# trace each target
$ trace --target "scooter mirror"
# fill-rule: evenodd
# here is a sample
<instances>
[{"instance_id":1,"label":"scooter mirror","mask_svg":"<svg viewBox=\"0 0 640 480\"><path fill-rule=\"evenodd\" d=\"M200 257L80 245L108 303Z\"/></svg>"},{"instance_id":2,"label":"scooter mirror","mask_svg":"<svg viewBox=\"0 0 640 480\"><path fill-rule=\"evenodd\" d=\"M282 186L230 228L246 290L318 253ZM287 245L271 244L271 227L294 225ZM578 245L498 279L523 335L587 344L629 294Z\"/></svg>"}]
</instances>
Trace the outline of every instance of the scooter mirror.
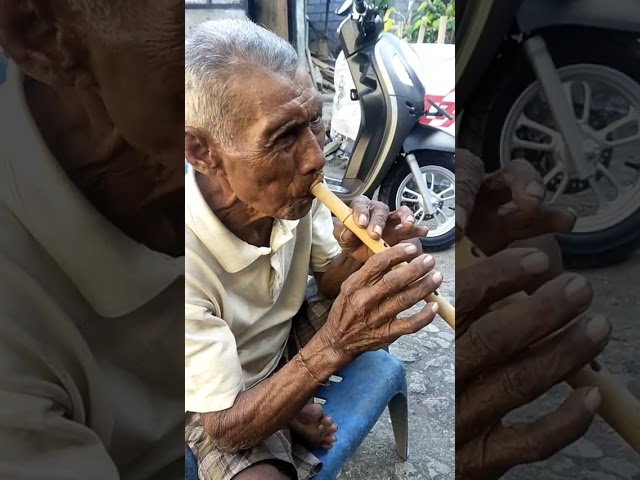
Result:
<instances>
[{"instance_id":1,"label":"scooter mirror","mask_svg":"<svg viewBox=\"0 0 640 480\"><path fill-rule=\"evenodd\" d=\"M347 0L335 11L336 15L344 17L344 16L348 15L352 8L353 4L353 0Z\"/></svg>"}]
</instances>

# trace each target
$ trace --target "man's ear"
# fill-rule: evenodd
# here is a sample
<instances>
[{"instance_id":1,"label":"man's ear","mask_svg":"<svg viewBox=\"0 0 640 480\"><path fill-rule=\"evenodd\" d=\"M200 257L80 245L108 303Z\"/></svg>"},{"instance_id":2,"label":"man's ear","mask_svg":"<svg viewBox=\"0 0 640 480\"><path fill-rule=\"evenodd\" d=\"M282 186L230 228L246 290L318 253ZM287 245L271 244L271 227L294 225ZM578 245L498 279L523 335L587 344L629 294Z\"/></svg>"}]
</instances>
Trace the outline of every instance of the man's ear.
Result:
<instances>
[{"instance_id":1,"label":"man's ear","mask_svg":"<svg viewBox=\"0 0 640 480\"><path fill-rule=\"evenodd\" d=\"M84 29L82 25L66 7L66 2L55 0L32 0L28 1L0 0L0 46L5 52L20 68L24 73L47 85L69 87L80 84L92 83L92 77L86 69L86 52L84 47L86 40L82 40L78 33Z\"/></svg>"},{"instance_id":2,"label":"man's ear","mask_svg":"<svg viewBox=\"0 0 640 480\"><path fill-rule=\"evenodd\" d=\"M215 149L208 136L198 129L193 127L185 127L185 158L190 165L196 170L206 175L208 175L221 168L220 162L215 154Z\"/></svg>"}]
</instances>

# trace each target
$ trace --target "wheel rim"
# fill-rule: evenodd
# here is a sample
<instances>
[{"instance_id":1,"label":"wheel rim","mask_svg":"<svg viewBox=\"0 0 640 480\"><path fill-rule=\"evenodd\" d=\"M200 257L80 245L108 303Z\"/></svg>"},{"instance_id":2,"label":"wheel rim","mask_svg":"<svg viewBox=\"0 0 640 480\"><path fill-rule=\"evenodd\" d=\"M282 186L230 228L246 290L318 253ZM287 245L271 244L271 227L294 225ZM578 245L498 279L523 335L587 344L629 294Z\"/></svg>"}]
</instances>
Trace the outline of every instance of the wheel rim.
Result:
<instances>
[{"instance_id":1,"label":"wheel rim","mask_svg":"<svg viewBox=\"0 0 640 480\"><path fill-rule=\"evenodd\" d=\"M407 206L413 213L417 224L428 228L427 238L438 237L445 234L455 227L455 174L446 168L433 165L419 167L433 198L436 211L430 219L425 208L424 198L420 195L416 180L412 174L407 175L401 182L396 195L395 203L398 208L403 205Z\"/></svg>"},{"instance_id":2,"label":"wheel rim","mask_svg":"<svg viewBox=\"0 0 640 480\"><path fill-rule=\"evenodd\" d=\"M583 136L585 152L598 161L597 174L590 182L580 181L568 167L566 146L554 122L538 82L529 86L514 103L505 121L500 140L500 162L503 167L516 158L524 158L534 165L544 179L547 202L572 208L578 213L574 233L590 233L600 231L621 223L640 208L640 158L637 153L640 142L640 85L622 72L601 65L581 64L557 69L566 93L570 99Z\"/></svg>"}]
</instances>

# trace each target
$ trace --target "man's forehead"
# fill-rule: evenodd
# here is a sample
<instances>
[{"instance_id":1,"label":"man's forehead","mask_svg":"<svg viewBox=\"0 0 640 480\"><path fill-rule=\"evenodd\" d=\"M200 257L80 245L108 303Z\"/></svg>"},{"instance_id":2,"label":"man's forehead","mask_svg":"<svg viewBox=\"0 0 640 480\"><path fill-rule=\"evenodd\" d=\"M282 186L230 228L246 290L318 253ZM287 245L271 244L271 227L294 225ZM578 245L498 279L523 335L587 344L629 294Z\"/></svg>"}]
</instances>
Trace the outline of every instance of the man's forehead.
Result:
<instances>
[{"instance_id":1,"label":"man's forehead","mask_svg":"<svg viewBox=\"0 0 640 480\"><path fill-rule=\"evenodd\" d=\"M321 98L319 94L312 84L299 75L292 79L280 74L262 71L260 74L253 77L251 82L251 88L246 89L247 94L254 97L254 103L266 116L276 115L280 112L297 108L302 107L306 109L313 109L321 102Z\"/></svg>"}]
</instances>

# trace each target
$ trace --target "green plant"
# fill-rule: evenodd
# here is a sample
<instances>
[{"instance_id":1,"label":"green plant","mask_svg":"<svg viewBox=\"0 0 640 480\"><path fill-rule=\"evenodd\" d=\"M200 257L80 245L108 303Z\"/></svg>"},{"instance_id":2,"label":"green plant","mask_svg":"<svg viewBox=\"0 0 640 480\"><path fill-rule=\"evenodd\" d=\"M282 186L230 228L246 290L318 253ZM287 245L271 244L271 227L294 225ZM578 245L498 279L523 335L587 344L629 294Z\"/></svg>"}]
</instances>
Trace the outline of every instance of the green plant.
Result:
<instances>
[{"instance_id":1,"label":"green plant","mask_svg":"<svg viewBox=\"0 0 640 480\"><path fill-rule=\"evenodd\" d=\"M433 43L437 42L440 20L442 16L447 16L447 26L445 40L446 43L453 43L455 34L455 0L450 0L447 4L442 0L422 0L415 11L407 12L408 18L404 17L394 8L390 8L384 18L386 31L394 31L410 42L416 42L419 37L421 28L424 30L424 42Z\"/></svg>"}]
</instances>

